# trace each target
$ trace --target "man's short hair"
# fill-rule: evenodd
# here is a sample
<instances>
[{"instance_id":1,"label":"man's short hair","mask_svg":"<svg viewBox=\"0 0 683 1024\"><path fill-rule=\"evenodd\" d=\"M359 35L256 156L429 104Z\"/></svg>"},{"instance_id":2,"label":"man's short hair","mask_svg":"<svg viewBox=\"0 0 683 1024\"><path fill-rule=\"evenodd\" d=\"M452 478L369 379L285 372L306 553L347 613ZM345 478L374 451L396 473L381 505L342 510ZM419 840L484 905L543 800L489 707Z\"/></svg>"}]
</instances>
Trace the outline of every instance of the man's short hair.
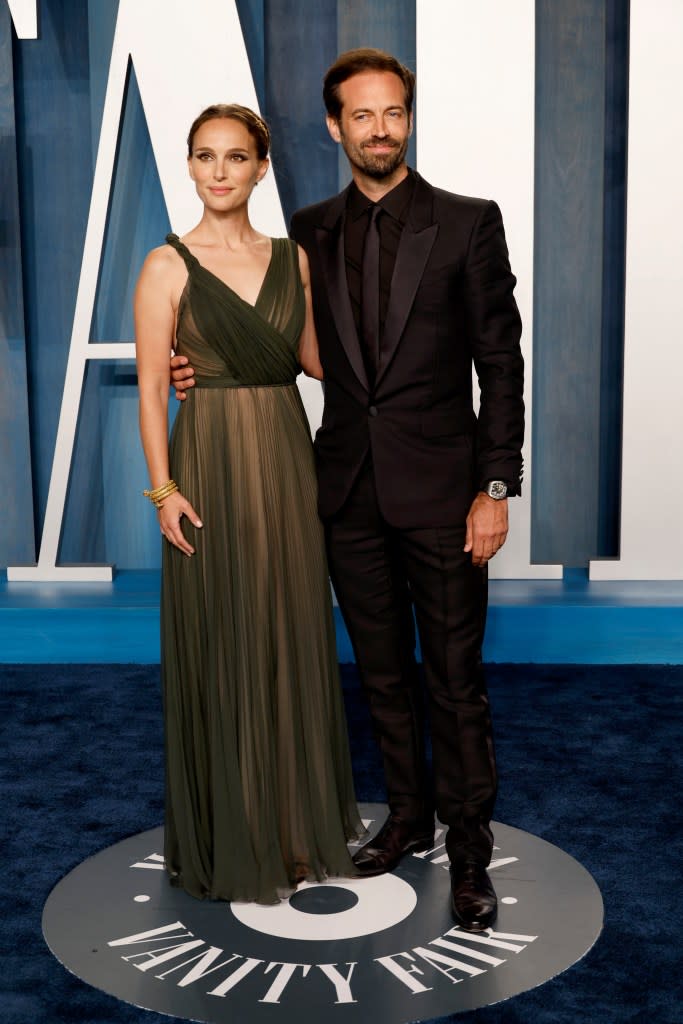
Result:
<instances>
[{"instance_id":1,"label":"man's short hair","mask_svg":"<svg viewBox=\"0 0 683 1024\"><path fill-rule=\"evenodd\" d=\"M342 103L339 96L339 87L343 82L360 73L367 71L389 72L397 75L403 83L405 95L405 104L408 115L412 112L415 84L415 74L390 53L374 48L357 48L341 54L325 74L323 85L323 98L328 115L338 121L341 115Z\"/></svg>"}]
</instances>

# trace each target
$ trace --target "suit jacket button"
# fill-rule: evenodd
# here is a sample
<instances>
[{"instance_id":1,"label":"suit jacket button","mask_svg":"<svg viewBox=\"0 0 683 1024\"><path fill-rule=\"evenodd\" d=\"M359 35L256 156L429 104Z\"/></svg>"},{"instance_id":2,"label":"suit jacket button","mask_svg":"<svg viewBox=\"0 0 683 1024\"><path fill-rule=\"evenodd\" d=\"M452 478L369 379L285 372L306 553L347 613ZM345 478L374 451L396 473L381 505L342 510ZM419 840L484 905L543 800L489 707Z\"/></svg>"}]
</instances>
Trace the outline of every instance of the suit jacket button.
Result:
<instances>
[{"instance_id":1,"label":"suit jacket button","mask_svg":"<svg viewBox=\"0 0 683 1024\"><path fill-rule=\"evenodd\" d=\"M368 411L369 415L374 417L378 415L378 410L376 406L373 405L369 407Z\"/></svg>"}]
</instances>

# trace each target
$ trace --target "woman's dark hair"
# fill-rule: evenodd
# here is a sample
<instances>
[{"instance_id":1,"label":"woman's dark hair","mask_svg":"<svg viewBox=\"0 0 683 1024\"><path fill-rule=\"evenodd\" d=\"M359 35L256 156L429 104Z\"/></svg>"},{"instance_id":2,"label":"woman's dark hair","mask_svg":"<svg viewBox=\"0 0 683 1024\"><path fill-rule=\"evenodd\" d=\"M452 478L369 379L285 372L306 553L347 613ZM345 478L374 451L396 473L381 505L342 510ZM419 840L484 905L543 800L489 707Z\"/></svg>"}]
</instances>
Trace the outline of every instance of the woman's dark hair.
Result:
<instances>
[{"instance_id":1,"label":"woman's dark hair","mask_svg":"<svg viewBox=\"0 0 683 1024\"><path fill-rule=\"evenodd\" d=\"M188 156L192 157L194 137L199 128L208 121L219 119L232 119L244 124L256 145L257 155L260 160L266 159L270 146L270 131L264 120L250 108L237 104L214 104L203 110L193 122L189 132L187 141L188 149Z\"/></svg>"},{"instance_id":2,"label":"woman's dark hair","mask_svg":"<svg viewBox=\"0 0 683 1024\"><path fill-rule=\"evenodd\" d=\"M339 87L343 82L360 73L367 71L389 72L397 75L403 83L405 95L405 104L408 115L412 112L415 84L415 75L396 58L382 50L371 48L359 48L342 53L326 73L323 84L323 98L328 115L336 120L340 118L342 105L339 95Z\"/></svg>"}]
</instances>

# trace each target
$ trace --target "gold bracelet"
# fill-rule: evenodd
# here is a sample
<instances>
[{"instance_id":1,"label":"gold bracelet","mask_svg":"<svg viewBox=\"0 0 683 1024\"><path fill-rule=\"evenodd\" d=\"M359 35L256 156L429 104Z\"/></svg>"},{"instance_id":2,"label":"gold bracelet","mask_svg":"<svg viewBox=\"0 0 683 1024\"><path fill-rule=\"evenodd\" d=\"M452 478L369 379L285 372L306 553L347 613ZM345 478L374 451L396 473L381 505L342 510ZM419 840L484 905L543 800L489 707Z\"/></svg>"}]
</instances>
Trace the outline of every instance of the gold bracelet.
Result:
<instances>
[{"instance_id":1,"label":"gold bracelet","mask_svg":"<svg viewBox=\"0 0 683 1024\"><path fill-rule=\"evenodd\" d=\"M176 486L166 488L162 493L156 495L151 499L155 505L157 509L160 509L167 498L171 494L178 490L177 486Z\"/></svg>"},{"instance_id":2,"label":"gold bracelet","mask_svg":"<svg viewBox=\"0 0 683 1024\"><path fill-rule=\"evenodd\" d=\"M143 491L143 495L149 497L154 501L166 496L177 489L176 483L172 479L155 489Z\"/></svg>"},{"instance_id":3,"label":"gold bracelet","mask_svg":"<svg viewBox=\"0 0 683 1024\"><path fill-rule=\"evenodd\" d=\"M171 479L166 483L155 489L151 490L143 489L143 496L148 497L157 509L162 509L164 501L168 496L178 490L177 484Z\"/></svg>"}]
</instances>

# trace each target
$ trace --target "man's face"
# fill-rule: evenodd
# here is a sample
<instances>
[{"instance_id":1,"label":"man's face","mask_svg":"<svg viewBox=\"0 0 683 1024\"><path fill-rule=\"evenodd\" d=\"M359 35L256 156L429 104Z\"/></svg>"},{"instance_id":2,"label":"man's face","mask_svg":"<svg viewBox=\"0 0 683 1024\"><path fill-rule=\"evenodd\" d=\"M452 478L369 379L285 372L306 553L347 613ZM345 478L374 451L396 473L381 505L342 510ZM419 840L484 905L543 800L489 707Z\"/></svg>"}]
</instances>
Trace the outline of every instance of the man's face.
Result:
<instances>
[{"instance_id":1,"label":"man's face","mask_svg":"<svg viewBox=\"0 0 683 1024\"><path fill-rule=\"evenodd\" d=\"M392 175L404 162L412 126L412 115L408 115L405 105L405 91L400 78L392 72L366 71L353 76L339 86L339 96L343 105L339 121L327 116L328 129L335 141L340 142L352 166L369 177L380 180Z\"/></svg>"}]
</instances>

